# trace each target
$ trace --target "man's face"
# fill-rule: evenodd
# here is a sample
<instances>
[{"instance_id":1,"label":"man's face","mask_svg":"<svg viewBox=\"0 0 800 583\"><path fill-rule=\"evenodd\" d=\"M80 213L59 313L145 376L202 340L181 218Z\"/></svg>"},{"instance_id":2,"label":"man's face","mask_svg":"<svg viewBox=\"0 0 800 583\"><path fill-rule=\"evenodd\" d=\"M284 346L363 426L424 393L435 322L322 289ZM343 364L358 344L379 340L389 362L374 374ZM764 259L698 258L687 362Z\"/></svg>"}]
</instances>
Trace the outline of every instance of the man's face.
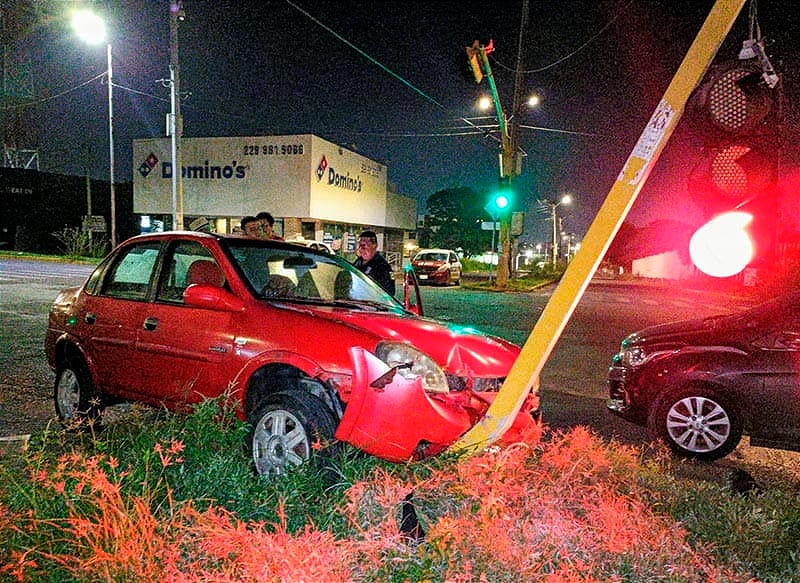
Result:
<instances>
[{"instance_id":1,"label":"man's face","mask_svg":"<svg viewBox=\"0 0 800 583\"><path fill-rule=\"evenodd\" d=\"M273 226L266 219L262 219L260 222L262 233L262 237L266 239L272 239L274 232Z\"/></svg>"},{"instance_id":2,"label":"man's face","mask_svg":"<svg viewBox=\"0 0 800 583\"><path fill-rule=\"evenodd\" d=\"M244 231L247 237L256 238L263 238L263 233L260 221L252 221L245 224Z\"/></svg>"},{"instance_id":3,"label":"man's face","mask_svg":"<svg viewBox=\"0 0 800 583\"><path fill-rule=\"evenodd\" d=\"M371 260L377 252L377 243L368 237L360 237L358 243L358 254L365 262Z\"/></svg>"}]
</instances>

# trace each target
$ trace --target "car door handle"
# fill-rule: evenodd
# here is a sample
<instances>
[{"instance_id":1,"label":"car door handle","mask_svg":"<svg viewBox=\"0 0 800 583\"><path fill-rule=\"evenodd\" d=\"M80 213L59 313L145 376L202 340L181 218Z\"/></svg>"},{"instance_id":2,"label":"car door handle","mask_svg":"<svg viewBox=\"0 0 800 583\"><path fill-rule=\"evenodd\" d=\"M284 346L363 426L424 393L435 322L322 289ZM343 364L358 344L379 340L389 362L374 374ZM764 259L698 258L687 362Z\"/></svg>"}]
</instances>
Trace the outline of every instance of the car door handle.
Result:
<instances>
[{"instance_id":1,"label":"car door handle","mask_svg":"<svg viewBox=\"0 0 800 583\"><path fill-rule=\"evenodd\" d=\"M85 314L84 318L84 322L87 324L94 324L96 321L96 314L92 312L89 312Z\"/></svg>"},{"instance_id":2,"label":"car door handle","mask_svg":"<svg viewBox=\"0 0 800 583\"><path fill-rule=\"evenodd\" d=\"M154 317L149 317L144 320L143 329L149 331L154 331L157 327L158 323L158 319Z\"/></svg>"}]
</instances>

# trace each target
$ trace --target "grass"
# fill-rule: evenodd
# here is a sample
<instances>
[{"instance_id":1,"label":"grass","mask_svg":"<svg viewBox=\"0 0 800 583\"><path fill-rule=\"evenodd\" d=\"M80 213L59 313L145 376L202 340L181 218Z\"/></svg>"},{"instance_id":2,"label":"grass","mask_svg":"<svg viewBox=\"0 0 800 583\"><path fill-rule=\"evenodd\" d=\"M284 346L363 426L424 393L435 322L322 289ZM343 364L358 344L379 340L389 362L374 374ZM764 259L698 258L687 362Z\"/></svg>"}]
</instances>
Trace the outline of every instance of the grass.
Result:
<instances>
[{"instance_id":1,"label":"grass","mask_svg":"<svg viewBox=\"0 0 800 583\"><path fill-rule=\"evenodd\" d=\"M350 450L324 471L307 464L273 482L253 475L243 443L246 426L210 401L188 416L135 408L99 432L50 429L35 436L25 457L4 458L0 464L0 580L5 581L502 581L588 582L593 581L799 581L800 504L791 488L775 488L744 497L716 484L674 478L667 455L645 457L637 448L604 442L581 427L566 433L546 433L544 440L485 451L468 457L448 455L412 464L388 464ZM398 529L409 495L424 536L409 537Z\"/></svg>"}]
</instances>

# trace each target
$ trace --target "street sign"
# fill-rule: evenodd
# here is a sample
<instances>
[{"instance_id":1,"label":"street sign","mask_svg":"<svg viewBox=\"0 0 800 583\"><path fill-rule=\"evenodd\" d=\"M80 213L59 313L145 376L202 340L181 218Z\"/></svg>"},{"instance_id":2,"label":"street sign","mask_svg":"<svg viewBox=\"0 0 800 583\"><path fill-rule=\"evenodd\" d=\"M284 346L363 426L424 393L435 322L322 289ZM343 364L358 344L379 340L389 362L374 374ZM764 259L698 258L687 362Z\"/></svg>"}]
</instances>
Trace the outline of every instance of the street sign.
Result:
<instances>
[{"instance_id":1,"label":"street sign","mask_svg":"<svg viewBox=\"0 0 800 583\"><path fill-rule=\"evenodd\" d=\"M488 221L483 221L481 224L481 229L484 230L496 230L497 228L497 224L496 222Z\"/></svg>"},{"instance_id":2,"label":"street sign","mask_svg":"<svg viewBox=\"0 0 800 583\"><path fill-rule=\"evenodd\" d=\"M521 236L524 232L524 222L525 212L513 212L511 218L511 230L510 234L513 236Z\"/></svg>"},{"instance_id":3,"label":"street sign","mask_svg":"<svg viewBox=\"0 0 800 583\"><path fill-rule=\"evenodd\" d=\"M107 228L106 221L104 216L92 215L94 216L83 216L82 229L85 231L98 232L103 233L107 232Z\"/></svg>"}]
</instances>

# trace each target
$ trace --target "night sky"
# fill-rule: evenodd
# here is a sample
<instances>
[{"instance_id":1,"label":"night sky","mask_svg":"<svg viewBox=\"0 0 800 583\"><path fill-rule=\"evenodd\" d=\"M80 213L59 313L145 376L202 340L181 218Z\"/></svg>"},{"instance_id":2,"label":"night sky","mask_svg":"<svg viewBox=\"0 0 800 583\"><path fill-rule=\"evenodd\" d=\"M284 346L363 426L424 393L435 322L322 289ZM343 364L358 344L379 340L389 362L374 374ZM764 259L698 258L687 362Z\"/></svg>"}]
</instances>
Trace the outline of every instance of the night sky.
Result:
<instances>
[{"instance_id":1,"label":"night sky","mask_svg":"<svg viewBox=\"0 0 800 583\"><path fill-rule=\"evenodd\" d=\"M192 93L183 101L184 137L312 133L386 164L399 193L418 199L421 214L427 197L443 188L466 186L485 192L498 182L497 142L461 119L478 125L494 123L474 107L478 96L490 90L465 74L465 46L477 40L497 46L490 58L504 109L511 114L522 2L373 2L185 0L179 39L182 90ZM532 1L522 50L526 89L537 93L542 101L536 110L520 112L521 148L528 154L516 183L519 210L526 211L526 239L545 240L551 227L535 209L535 200L572 192L577 203L565 211L565 228L582 235L599 207L712 6L712 1ZM22 145L37 144L42 171L108 177L107 86L97 77L106 71L106 47L84 45L70 29L68 11L77 4L50 0L15 15L8 24L22 23L7 55L13 67L23 67L33 87L35 104L17 109ZM132 181L132 139L163 136L170 92L158 80L169 76L169 3L165 0L122 0L81 3L103 15L110 30L114 73L116 179ZM639 226L664 217L692 221L696 213L686 193L684 156L692 141L678 130L629 216ZM760 1L757 19L779 73L793 75L798 65L790 33L798 28L798 17L786 10L788 3ZM734 59L748 32L748 9L746 5L717 60Z\"/></svg>"}]
</instances>

